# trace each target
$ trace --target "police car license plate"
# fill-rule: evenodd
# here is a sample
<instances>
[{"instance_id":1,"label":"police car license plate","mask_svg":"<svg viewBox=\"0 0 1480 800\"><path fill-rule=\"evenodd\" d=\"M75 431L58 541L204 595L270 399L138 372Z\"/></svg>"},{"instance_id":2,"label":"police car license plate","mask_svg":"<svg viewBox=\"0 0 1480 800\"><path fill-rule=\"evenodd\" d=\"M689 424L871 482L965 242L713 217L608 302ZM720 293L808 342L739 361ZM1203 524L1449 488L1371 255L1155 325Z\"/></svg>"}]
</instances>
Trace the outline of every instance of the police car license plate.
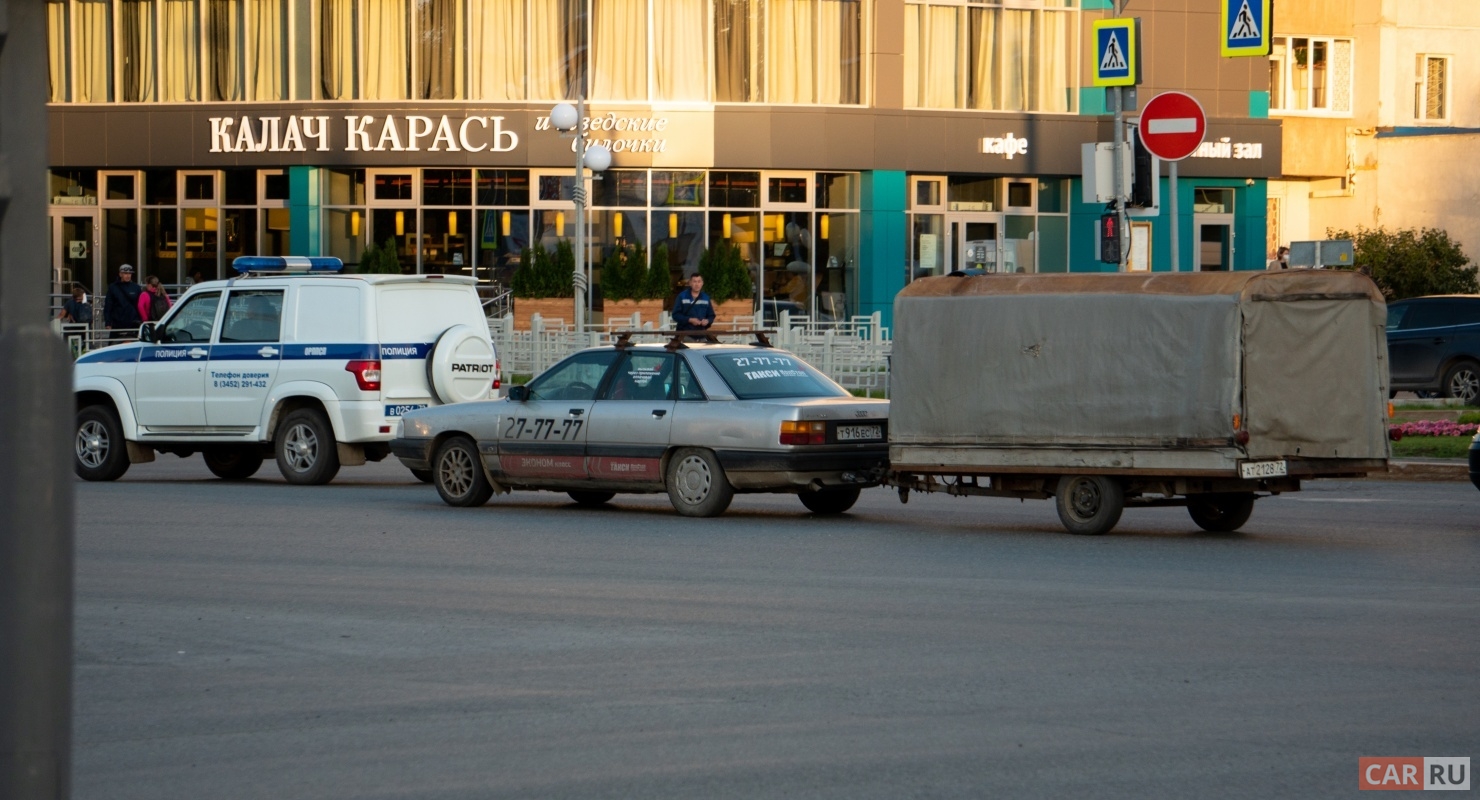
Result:
<instances>
[{"instance_id":1,"label":"police car license plate","mask_svg":"<svg viewBox=\"0 0 1480 800\"><path fill-rule=\"evenodd\" d=\"M1287 476L1287 462L1283 460L1277 461L1248 462L1240 464L1240 476L1244 479L1252 479L1283 476Z\"/></svg>"},{"instance_id":2,"label":"police car license plate","mask_svg":"<svg viewBox=\"0 0 1480 800\"><path fill-rule=\"evenodd\" d=\"M399 417L405 414L418 409L426 408L428 404L401 404L397 405L385 405L385 417Z\"/></svg>"},{"instance_id":3,"label":"police car license plate","mask_svg":"<svg viewBox=\"0 0 1480 800\"><path fill-rule=\"evenodd\" d=\"M879 440L883 438L882 427L878 425L850 425L846 426L839 426L836 430L836 437L838 441L860 441Z\"/></svg>"}]
</instances>

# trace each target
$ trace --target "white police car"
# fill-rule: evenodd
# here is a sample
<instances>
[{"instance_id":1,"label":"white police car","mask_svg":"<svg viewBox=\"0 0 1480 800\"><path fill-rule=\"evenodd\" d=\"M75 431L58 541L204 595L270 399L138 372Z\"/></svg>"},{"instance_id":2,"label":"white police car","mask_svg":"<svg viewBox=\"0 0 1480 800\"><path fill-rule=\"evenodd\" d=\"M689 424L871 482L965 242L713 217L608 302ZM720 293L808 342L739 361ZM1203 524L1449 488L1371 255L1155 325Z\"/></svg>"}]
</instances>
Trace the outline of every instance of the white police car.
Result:
<instances>
[{"instance_id":1,"label":"white police car","mask_svg":"<svg viewBox=\"0 0 1480 800\"><path fill-rule=\"evenodd\" d=\"M140 341L97 350L78 358L73 376L76 405L75 470L86 480L116 480L134 463L152 461L156 451L184 456L200 451L212 472L226 480L250 478L270 454L289 483L322 484L333 479L340 467L384 459L399 415L431 405L485 399L496 395L499 367L473 280L464 276L344 274L338 258L246 257L236 259L237 279L199 283L182 295L162 321L141 326Z\"/></svg>"}]
</instances>

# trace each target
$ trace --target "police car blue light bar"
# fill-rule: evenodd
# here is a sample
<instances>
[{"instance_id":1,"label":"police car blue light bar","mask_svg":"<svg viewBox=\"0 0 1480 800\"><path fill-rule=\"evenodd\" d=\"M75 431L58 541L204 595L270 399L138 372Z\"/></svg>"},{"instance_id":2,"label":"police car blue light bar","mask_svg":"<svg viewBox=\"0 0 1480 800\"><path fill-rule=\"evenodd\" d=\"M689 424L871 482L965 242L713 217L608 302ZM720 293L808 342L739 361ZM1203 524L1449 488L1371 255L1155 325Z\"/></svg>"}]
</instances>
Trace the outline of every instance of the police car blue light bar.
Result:
<instances>
[{"instance_id":1,"label":"police car blue light bar","mask_svg":"<svg viewBox=\"0 0 1480 800\"><path fill-rule=\"evenodd\" d=\"M342 260L336 257L266 256L243 256L233 259L233 267L240 273L275 273L342 272L344 267Z\"/></svg>"}]
</instances>

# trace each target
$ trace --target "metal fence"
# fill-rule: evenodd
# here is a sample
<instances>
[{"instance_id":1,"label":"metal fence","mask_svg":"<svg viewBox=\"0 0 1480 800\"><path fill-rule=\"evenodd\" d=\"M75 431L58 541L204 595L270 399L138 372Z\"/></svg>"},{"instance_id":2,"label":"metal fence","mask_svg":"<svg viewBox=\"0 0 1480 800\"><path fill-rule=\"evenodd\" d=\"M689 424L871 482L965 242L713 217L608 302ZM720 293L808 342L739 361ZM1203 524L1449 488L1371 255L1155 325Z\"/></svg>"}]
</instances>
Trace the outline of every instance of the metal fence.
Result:
<instances>
[{"instance_id":1,"label":"metal fence","mask_svg":"<svg viewBox=\"0 0 1480 800\"><path fill-rule=\"evenodd\" d=\"M846 322L816 322L782 312L773 325L764 326L772 332L772 343L799 356L848 389L888 397L888 361L893 346L887 329L882 324L880 314L853 317ZM517 375L534 376L577 350L611 343L613 332L627 330L671 330L671 322L665 312L660 319L643 321L639 315L607 320L605 324L577 331L561 319L533 318L530 330L515 330L512 316L489 320L490 333L499 355L502 375L507 382ZM747 337L725 337L725 331L761 329L759 314L718 321L713 329L722 341L741 341Z\"/></svg>"}]
</instances>

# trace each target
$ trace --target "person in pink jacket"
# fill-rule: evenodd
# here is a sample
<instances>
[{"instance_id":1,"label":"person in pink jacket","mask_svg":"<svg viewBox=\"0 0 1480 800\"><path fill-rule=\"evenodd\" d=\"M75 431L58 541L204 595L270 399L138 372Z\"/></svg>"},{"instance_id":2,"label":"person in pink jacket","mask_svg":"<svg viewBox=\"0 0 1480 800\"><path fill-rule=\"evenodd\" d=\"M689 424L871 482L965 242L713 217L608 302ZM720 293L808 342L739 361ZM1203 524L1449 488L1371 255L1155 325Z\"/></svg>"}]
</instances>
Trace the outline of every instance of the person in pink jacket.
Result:
<instances>
[{"instance_id":1,"label":"person in pink jacket","mask_svg":"<svg viewBox=\"0 0 1480 800\"><path fill-rule=\"evenodd\" d=\"M153 322L161 320L173 303L157 276L150 276L147 280L144 291L139 296L138 308L141 320L148 322Z\"/></svg>"}]
</instances>

